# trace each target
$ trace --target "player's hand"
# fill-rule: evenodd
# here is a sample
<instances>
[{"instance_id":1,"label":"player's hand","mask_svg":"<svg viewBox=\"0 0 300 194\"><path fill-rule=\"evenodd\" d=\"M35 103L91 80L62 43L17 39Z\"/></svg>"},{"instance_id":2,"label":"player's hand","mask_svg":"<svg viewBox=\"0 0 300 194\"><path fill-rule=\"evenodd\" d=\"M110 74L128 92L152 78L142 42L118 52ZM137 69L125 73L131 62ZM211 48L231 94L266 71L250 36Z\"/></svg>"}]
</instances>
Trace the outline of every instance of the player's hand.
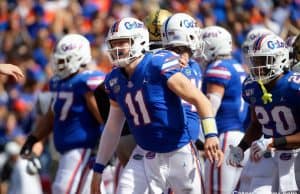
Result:
<instances>
[{"instance_id":1,"label":"player's hand","mask_svg":"<svg viewBox=\"0 0 300 194\"><path fill-rule=\"evenodd\" d=\"M239 147L238 146L234 146L230 145L229 148L230 148L230 152L227 160L227 163L231 165L231 166L238 167L242 167L241 162L242 162L244 158L244 154L243 150Z\"/></svg>"},{"instance_id":2,"label":"player's hand","mask_svg":"<svg viewBox=\"0 0 300 194\"><path fill-rule=\"evenodd\" d=\"M255 141L251 144L250 153L250 159L255 162L257 162L261 159L265 152L267 152L270 148L273 140L271 139L273 138L267 138L261 137L261 138Z\"/></svg>"},{"instance_id":3,"label":"player's hand","mask_svg":"<svg viewBox=\"0 0 300 194\"><path fill-rule=\"evenodd\" d=\"M32 155L32 157L28 159L28 162L26 168L27 173L31 175L35 175L36 174L41 170L42 166L40 161L38 157L34 155Z\"/></svg>"},{"instance_id":4,"label":"player's hand","mask_svg":"<svg viewBox=\"0 0 300 194\"><path fill-rule=\"evenodd\" d=\"M219 145L219 141L218 137L210 137L205 140L204 148L206 157L210 160L211 163L216 162L217 162L217 167L219 167L222 163L224 158L224 154L223 153L220 149Z\"/></svg>"},{"instance_id":5,"label":"player's hand","mask_svg":"<svg viewBox=\"0 0 300 194\"><path fill-rule=\"evenodd\" d=\"M102 179L102 174L98 173L94 171L93 174L91 185L91 194L101 194L101 185L100 187Z\"/></svg>"},{"instance_id":6,"label":"player's hand","mask_svg":"<svg viewBox=\"0 0 300 194\"><path fill-rule=\"evenodd\" d=\"M24 74L23 73L19 67L11 64L0 64L1 68L0 66L0 74L10 75L10 76L14 77L15 80L18 81L24 78Z\"/></svg>"},{"instance_id":7,"label":"player's hand","mask_svg":"<svg viewBox=\"0 0 300 194\"><path fill-rule=\"evenodd\" d=\"M29 135L21 149L20 154L22 157L27 159L31 157L32 153L32 149L34 144L38 141L37 138L31 135Z\"/></svg>"}]
</instances>

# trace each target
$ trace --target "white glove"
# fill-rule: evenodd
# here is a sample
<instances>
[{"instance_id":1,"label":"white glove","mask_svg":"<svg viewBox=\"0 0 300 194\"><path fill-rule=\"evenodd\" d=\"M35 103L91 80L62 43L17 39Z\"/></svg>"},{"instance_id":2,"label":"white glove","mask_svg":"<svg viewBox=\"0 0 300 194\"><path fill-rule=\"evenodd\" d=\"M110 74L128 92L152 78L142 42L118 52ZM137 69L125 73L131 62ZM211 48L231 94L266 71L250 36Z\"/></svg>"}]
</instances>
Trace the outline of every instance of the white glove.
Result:
<instances>
[{"instance_id":1,"label":"white glove","mask_svg":"<svg viewBox=\"0 0 300 194\"><path fill-rule=\"evenodd\" d=\"M39 158L35 157L37 156L33 156L29 159L28 160L28 164L27 162L26 170L28 174L33 175L37 174L41 169L42 166L41 165Z\"/></svg>"},{"instance_id":2,"label":"white glove","mask_svg":"<svg viewBox=\"0 0 300 194\"><path fill-rule=\"evenodd\" d=\"M262 136L261 138L253 142L252 142L250 150L250 159L255 162L257 162L261 159L264 154L268 149L268 145L272 143L272 138L265 138Z\"/></svg>"},{"instance_id":3,"label":"white glove","mask_svg":"<svg viewBox=\"0 0 300 194\"><path fill-rule=\"evenodd\" d=\"M238 146L234 146L230 145L229 148L230 148L230 152L228 157L227 162L228 163L232 166L237 167L242 167L241 162L242 162L244 158L244 154L243 150L239 147Z\"/></svg>"}]
</instances>

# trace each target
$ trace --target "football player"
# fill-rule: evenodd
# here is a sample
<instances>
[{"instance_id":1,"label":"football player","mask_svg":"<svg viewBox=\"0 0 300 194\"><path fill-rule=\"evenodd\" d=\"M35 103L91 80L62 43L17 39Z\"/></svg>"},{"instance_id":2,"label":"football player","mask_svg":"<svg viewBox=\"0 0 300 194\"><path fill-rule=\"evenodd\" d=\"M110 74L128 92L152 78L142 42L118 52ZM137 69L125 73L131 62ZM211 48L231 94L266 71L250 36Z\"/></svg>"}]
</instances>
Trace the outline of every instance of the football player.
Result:
<instances>
[{"instance_id":1,"label":"football player","mask_svg":"<svg viewBox=\"0 0 300 194\"><path fill-rule=\"evenodd\" d=\"M126 119L137 144L128 163L125 168L120 178L117 193L161 193L166 189L170 188L176 193L201 193L200 175L194 150L190 144L192 140L189 135L186 117L181 100L182 98L195 106L201 118L206 134L206 149L208 157L211 161L222 162L222 153L219 149L218 139L216 135L216 126L209 101L181 72L178 55L166 50L155 54L147 53L149 42L148 32L143 23L135 18L123 18L112 25L107 38L111 56L118 67L106 76L105 84L110 100L110 112L101 138L96 161L92 185L92 193L101 194L99 184L103 170L115 150L125 119Z\"/></svg>"},{"instance_id":2,"label":"football player","mask_svg":"<svg viewBox=\"0 0 300 194\"><path fill-rule=\"evenodd\" d=\"M232 38L230 33L224 28L217 26L210 26L203 29L201 33L201 38L204 43L202 59L203 62L206 67L203 82L203 90L212 104L216 119L221 148L223 151L226 159L228 157L230 144L237 145L244 135L244 124L248 111L248 106L242 98L242 84L247 75L242 65L237 62L231 55L232 49ZM206 192L211 194L219 192L219 193L230 194L236 188L242 168L233 167L225 163L222 164L220 168L215 168L214 164L206 162L205 172L206 176L205 180Z\"/></svg>"},{"instance_id":3,"label":"football player","mask_svg":"<svg viewBox=\"0 0 300 194\"><path fill-rule=\"evenodd\" d=\"M38 120L36 128L28 137L21 151L23 157L31 156L33 144L46 137L53 131L54 144L57 150L61 155L58 168L55 179L52 186L52 192L57 194L68 193L90 193L91 171L89 167L89 161L92 155L92 151L97 145L101 132L103 121L99 113L93 91L105 78L105 74L98 71L85 71L82 67L91 62L91 51L89 41L84 37L78 34L68 34L61 39L56 46L54 53L54 62L53 67L54 75L51 79L49 85L52 96L51 106L46 114Z\"/></svg>"},{"instance_id":4,"label":"football player","mask_svg":"<svg viewBox=\"0 0 300 194\"><path fill-rule=\"evenodd\" d=\"M251 174L250 192L259 193L284 192L290 192L299 191L300 179L299 159L300 137L299 123L300 107L299 99L300 79L300 74L287 70L289 66L289 51L284 41L276 35L271 34L261 36L256 39L249 53L251 63L249 64L250 76L245 81L243 87L243 98L250 104L251 110L251 122L247 130L245 135L238 145L231 147L228 162L234 166L239 166L243 158L243 152L251 146L250 162Z\"/></svg>"}]
</instances>

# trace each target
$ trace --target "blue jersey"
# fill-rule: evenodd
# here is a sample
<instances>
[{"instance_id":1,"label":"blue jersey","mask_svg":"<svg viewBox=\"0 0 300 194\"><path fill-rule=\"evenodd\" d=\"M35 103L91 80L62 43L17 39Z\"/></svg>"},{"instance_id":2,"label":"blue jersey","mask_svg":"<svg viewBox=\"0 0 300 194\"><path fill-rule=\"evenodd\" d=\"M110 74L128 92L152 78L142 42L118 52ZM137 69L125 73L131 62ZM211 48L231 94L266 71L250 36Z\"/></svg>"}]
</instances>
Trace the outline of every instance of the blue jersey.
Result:
<instances>
[{"instance_id":1,"label":"blue jersey","mask_svg":"<svg viewBox=\"0 0 300 194\"><path fill-rule=\"evenodd\" d=\"M54 143L57 150L61 153L76 148L94 148L96 145L101 133L101 126L93 115L89 110L84 96L87 92L92 91L105 79L105 75L101 72L97 71L84 71L73 76L67 79L61 80L54 76L50 81L50 90L53 94L52 108L54 112Z\"/></svg>"},{"instance_id":2,"label":"blue jersey","mask_svg":"<svg viewBox=\"0 0 300 194\"><path fill-rule=\"evenodd\" d=\"M147 150L162 153L173 151L187 144L191 139L187 130L186 118L180 98L168 88L167 81L171 76L181 71L178 60L179 56L172 52L164 50L155 54L147 53L142 60L137 66L131 78L127 78L122 71L122 68L113 69L111 73L106 76L105 84L109 97L118 103L125 115L132 133L138 145Z\"/></svg>"},{"instance_id":3,"label":"blue jersey","mask_svg":"<svg viewBox=\"0 0 300 194\"><path fill-rule=\"evenodd\" d=\"M244 101L242 97L242 84L246 77L247 76L245 71L241 64L240 64L234 59L225 59L221 60L218 60L213 63L209 65L205 73L203 83L203 89L206 94L206 89L208 83L222 85L225 89L221 104L217 112L216 117L217 126L219 134L229 131L233 130L237 130L244 131L244 123L247 115L248 109L248 105Z\"/></svg>"},{"instance_id":4,"label":"blue jersey","mask_svg":"<svg viewBox=\"0 0 300 194\"><path fill-rule=\"evenodd\" d=\"M272 102L264 104L261 98L263 93L260 87L257 82L253 81L248 77L244 83L243 90L243 96L245 100L253 107L257 118L259 122L262 126L263 134L267 137L275 137L275 138L294 134L300 131L300 73L288 72L276 82L275 86L268 92L272 94Z\"/></svg>"},{"instance_id":5,"label":"blue jersey","mask_svg":"<svg viewBox=\"0 0 300 194\"><path fill-rule=\"evenodd\" d=\"M202 130L200 123L200 119L199 115L195 106L183 100L182 99L184 108L187 116L188 127L190 135L193 140L197 140L199 138L199 134L200 130ZM201 90L202 82L202 74L200 66L197 62L193 60L189 60L189 62L187 66L183 68L182 68L181 72L200 90Z\"/></svg>"}]
</instances>

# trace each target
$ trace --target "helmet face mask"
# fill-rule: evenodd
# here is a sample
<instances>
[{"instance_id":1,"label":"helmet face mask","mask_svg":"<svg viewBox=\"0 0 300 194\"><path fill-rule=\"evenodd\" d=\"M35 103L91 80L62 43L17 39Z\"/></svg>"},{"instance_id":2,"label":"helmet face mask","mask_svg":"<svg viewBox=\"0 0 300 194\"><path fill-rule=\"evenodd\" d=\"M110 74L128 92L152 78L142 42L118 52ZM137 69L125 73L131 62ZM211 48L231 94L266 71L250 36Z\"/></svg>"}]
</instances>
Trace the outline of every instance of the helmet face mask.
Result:
<instances>
[{"instance_id":1,"label":"helmet face mask","mask_svg":"<svg viewBox=\"0 0 300 194\"><path fill-rule=\"evenodd\" d=\"M132 41L133 40L126 38L122 39L117 39L109 41L110 46L111 44L111 49L108 49L112 61L115 61L115 65L119 66L123 66L124 65L129 64L132 59L133 53L131 53L131 49Z\"/></svg>"},{"instance_id":2,"label":"helmet face mask","mask_svg":"<svg viewBox=\"0 0 300 194\"><path fill-rule=\"evenodd\" d=\"M255 75L253 77L257 78L257 80L261 80L264 83L270 79L271 77L272 79L273 71L271 67L274 65L275 60L274 56L253 56L255 57L250 57L251 64L253 64L252 68L250 70L251 75Z\"/></svg>"},{"instance_id":3,"label":"helmet face mask","mask_svg":"<svg viewBox=\"0 0 300 194\"><path fill-rule=\"evenodd\" d=\"M55 75L57 75L60 79L64 79L71 75L75 73L79 70L81 66L88 64L91 60L91 51L89 42L86 38L81 35L77 34L70 34L66 35L60 40L56 46L54 53L54 63L52 66Z\"/></svg>"},{"instance_id":4,"label":"helmet face mask","mask_svg":"<svg viewBox=\"0 0 300 194\"><path fill-rule=\"evenodd\" d=\"M141 56L147 51L149 50L149 34L143 23L137 19L128 17L115 22L110 29L107 38L106 42L108 47L108 51L110 55L111 60L114 65L123 67L131 63L132 61ZM128 43L126 46L122 45L123 46L111 44L116 41ZM128 52L128 54L125 53Z\"/></svg>"},{"instance_id":5,"label":"helmet face mask","mask_svg":"<svg viewBox=\"0 0 300 194\"><path fill-rule=\"evenodd\" d=\"M272 34L268 34L258 37L254 42L252 50L249 51L248 56L250 60L249 66L251 78L255 81L260 81L265 84L276 78L283 73L283 69L289 67L289 52L285 43L281 38L276 35Z\"/></svg>"}]
</instances>

